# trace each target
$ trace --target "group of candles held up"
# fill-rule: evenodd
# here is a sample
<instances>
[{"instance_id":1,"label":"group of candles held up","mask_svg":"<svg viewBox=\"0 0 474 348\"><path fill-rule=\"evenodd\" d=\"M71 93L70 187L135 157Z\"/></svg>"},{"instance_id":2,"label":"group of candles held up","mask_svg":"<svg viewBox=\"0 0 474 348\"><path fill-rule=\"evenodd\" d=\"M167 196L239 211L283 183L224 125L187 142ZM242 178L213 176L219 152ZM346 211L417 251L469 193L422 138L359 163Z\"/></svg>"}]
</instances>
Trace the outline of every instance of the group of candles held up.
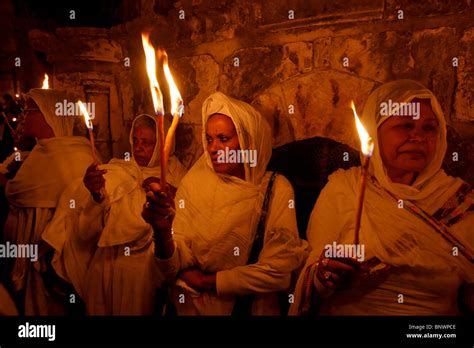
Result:
<instances>
[{"instance_id":1,"label":"group of candles held up","mask_svg":"<svg viewBox=\"0 0 474 348\"><path fill-rule=\"evenodd\" d=\"M150 33L142 33L142 42L145 54L146 62L146 68L150 86L150 90L157 122L159 135L160 163L160 168L161 172L160 183L161 187L166 191L166 174L168 166L168 162L176 130L180 119L184 112L184 104L180 93L175 83L168 64L168 57L166 51L160 47L155 50L150 41ZM83 104L79 99L78 104L84 116L85 124L88 129L92 150L93 160L97 162L95 150L92 120ZM172 122L166 135L164 131L164 116L172 116Z\"/></svg>"},{"instance_id":2,"label":"group of candles held up","mask_svg":"<svg viewBox=\"0 0 474 348\"><path fill-rule=\"evenodd\" d=\"M179 91L175 83L168 64L168 57L166 51L160 47L155 49L150 41L150 33L146 32L141 34L143 48L145 53L146 63L146 67L155 114L158 126L159 136L161 177L160 179L161 187L166 188L166 175L169 157L175 134L179 121L184 112L183 100ZM361 165L361 172L357 199L354 244L359 244L359 231L367 176L369 163L374 149L374 142L362 124L358 116L353 102L351 102L351 107L353 111L356 126L361 143L361 150L363 157ZM93 132L93 123L84 104L79 99L78 104L83 115L86 126L88 129L92 152L93 159L97 164L97 157L95 151L95 144ZM172 116L172 122L166 136L164 130L164 116ZM45 73L42 89L49 89L49 76Z\"/></svg>"},{"instance_id":3,"label":"group of candles held up","mask_svg":"<svg viewBox=\"0 0 474 348\"><path fill-rule=\"evenodd\" d=\"M159 134L159 139L161 176L160 181L162 189L166 190L166 174L168 166L168 162L177 126L184 112L184 104L180 93L175 83L168 64L168 57L166 51L159 46L156 50L151 43L149 31L141 34L146 63L146 68L149 81L149 86L153 103ZM364 197L369 165L374 148L374 142L364 127L357 114L354 103L351 102L356 127L361 144L361 150L362 156L360 177L356 203L356 207L354 241L355 245L359 244L359 236ZM92 151L93 160L97 164L92 120L87 111L83 103L79 99L78 104L83 114L86 127L88 128ZM164 131L164 116L172 116L172 123L166 135ZM49 76L45 74L42 89L49 89Z\"/></svg>"},{"instance_id":4,"label":"group of candles held up","mask_svg":"<svg viewBox=\"0 0 474 348\"><path fill-rule=\"evenodd\" d=\"M168 57L166 51L159 46L156 50L151 43L149 31L141 34L143 47L146 60L146 67L156 119L158 125L159 137L161 177L160 179L161 187L166 188L166 175L170 153L178 123L184 112L184 107L183 100L171 73L168 63ZM357 199L354 244L359 244L359 235L360 225L368 168L374 147L374 142L362 124L358 116L353 102L351 102L351 107L353 111L356 126L361 143L362 158L360 179ZM81 100L77 101L83 114L86 127L88 128L94 162L97 162L92 120ZM164 130L164 116L172 116L172 122L166 136ZM46 73L42 88L49 88L48 80L48 76Z\"/></svg>"},{"instance_id":5,"label":"group of candles held up","mask_svg":"<svg viewBox=\"0 0 474 348\"><path fill-rule=\"evenodd\" d=\"M184 112L183 100L171 73L168 63L168 57L166 51L159 46L156 50L150 42L150 33L146 32L141 34L143 48L145 53L146 63L146 67L155 114L158 126L159 137L161 176L160 181L162 189L166 187L166 175L170 153L178 123ZM374 143L358 117L353 101L351 107L353 111L356 127L361 143L362 160L356 210L354 245L359 243L359 235L360 225L364 196L369 163L374 149ZM92 120L81 100L77 101L83 114L86 127L88 128L92 151L93 161L97 162ZM172 116L172 122L166 136L164 130L164 116ZM42 88L47 90L49 87L48 76L46 73Z\"/></svg>"}]
</instances>

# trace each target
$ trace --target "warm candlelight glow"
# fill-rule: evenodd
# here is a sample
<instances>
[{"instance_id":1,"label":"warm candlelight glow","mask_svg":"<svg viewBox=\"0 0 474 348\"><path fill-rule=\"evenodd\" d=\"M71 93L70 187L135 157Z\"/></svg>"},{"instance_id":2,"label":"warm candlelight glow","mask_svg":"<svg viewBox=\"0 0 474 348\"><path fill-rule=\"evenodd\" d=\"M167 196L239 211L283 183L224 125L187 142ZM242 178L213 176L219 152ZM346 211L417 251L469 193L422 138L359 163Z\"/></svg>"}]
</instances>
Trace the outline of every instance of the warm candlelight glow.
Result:
<instances>
[{"instance_id":1,"label":"warm candlelight glow","mask_svg":"<svg viewBox=\"0 0 474 348\"><path fill-rule=\"evenodd\" d=\"M44 77L42 88L43 89L49 89L49 78L47 74L45 74Z\"/></svg>"},{"instance_id":2,"label":"warm candlelight glow","mask_svg":"<svg viewBox=\"0 0 474 348\"><path fill-rule=\"evenodd\" d=\"M92 120L86 108L80 99L77 103L78 103L80 109L83 114L85 123L87 128L88 128L89 136L91 145L92 155L94 163L97 163L97 159L95 151L95 143L93 133L93 127Z\"/></svg>"},{"instance_id":3,"label":"warm candlelight glow","mask_svg":"<svg viewBox=\"0 0 474 348\"><path fill-rule=\"evenodd\" d=\"M85 123L87 128L91 130L93 129L93 126L92 121L87 111L87 110L82 102L82 101L79 100L78 103L79 106L81 111L83 114Z\"/></svg>"},{"instance_id":4,"label":"warm candlelight glow","mask_svg":"<svg viewBox=\"0 0 474 348\"><path fill-rule=\"evenodd\" d=\"M168 63L168 57L166 52L164 49L160 48L155 49L150 42L149 33L142 33L142 42L145 54L147 72L150 83L150 88L155 111L156 115L162 115L166 112L170 112L172 116L177 115L181 117L184 111L183 104L183 100L171 73ZM171 110L164 110L163 95L157 77L157 55L158 57L158 62L162 63L162 68L169 90L171 105Z\"/></svg>"},{"instance_id":5,"label":"warm candlelight glow","mask_svg":"<svg viewBox=\"0 0 474 348\"><path fill-rule=\"evenodd\" d=\"M357 129L358 133L361 143L361 150L364 155L369 157L373 154L374 144L372 139L362 124L357 114L353 100L351 103L351 107L353 111Z\"/></svg>"},{"instance_id":6,"label":"warm candlelight glow","mask_svg":"<svg viewBox=\"0 0 474 348\"><path fill-rule=\"evenodd\" d=\"M14 122L18 121L17 120L15 117L11 120Z\"/></svg>"},{"instance_id":7,"label":"warm candlelight glow","mask_svg":"<svg viewBox=\"0 0 474 348\"><path fill-rule=\"evenodd\" d=\"M160 137L160 162L161 172L160 183L166 190L166 173L168 165L168 161L171 151L177 126L180 118L184 112L183 101L180 93L175 83L168 64L168 57L166 51L160 47L155 50L150 41L150 32L141 34L146 61L146 66L155 113L157 120L158 130ZM165 136L164 127L164 114L173 116L172 122L168 131ZM160 81L162 85L160 89Z\"/></svg>"},{"instance_id":8,"label":"warm candlelight glow","mask_svg":"<svg viewBox=\"0 0 474 348\"><path fill-rule=\"evenodd\" d=\"M159 48L159 54L163 56L163 68L166 80L169 86L170 95L171 103L171 113L173 116L178 115L181 117L184 111L183 105L183 101L180 93L175 83L168 64L168 58L167 53L163 50Z\"/></svg>"},{"instance_id":9,"label":"warm candlelight glow","mask_svg":"<svg viewBox=\"0 0 474 348\"><path fill-rule=\"evenodd\" d=\"M147 72L150 83L150 89L155 110L155 114L159 115L163 115L164 112L163 107L163 98L156 75L156 63L155 50L151 44L149 37L150 33L142 33L142 42L145 54L146 60L146 64Z\"/></svg>"}]
</instances>

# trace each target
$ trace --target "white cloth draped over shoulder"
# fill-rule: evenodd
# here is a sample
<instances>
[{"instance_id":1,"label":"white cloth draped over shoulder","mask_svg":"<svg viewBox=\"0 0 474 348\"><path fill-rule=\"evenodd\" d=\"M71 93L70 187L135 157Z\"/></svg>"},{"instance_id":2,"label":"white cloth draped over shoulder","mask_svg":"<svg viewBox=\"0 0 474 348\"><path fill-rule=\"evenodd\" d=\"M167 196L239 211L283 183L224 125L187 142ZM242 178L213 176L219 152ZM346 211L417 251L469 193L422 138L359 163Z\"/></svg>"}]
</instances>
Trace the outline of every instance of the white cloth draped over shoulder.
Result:
<instances>
[{"instance_id":1,"label":"white cloth draped over shoulder","mask_svg":"<svg viewBox=\"0 0 474 348\"><path fill-rule=\"evenodd\" d=\"M33 89L28 94L28 98L32 98L39 107L48 125L53 129L54 137L39 140L12 180L6 185L6 193L10 206L10 210L5 226L5 239L15 244L39 244L45 227L52 218L60 196L64 189L76 178L83 176L88 165L92 163L91 146L87 138L73 135L74 117L56 116L55 111L55 104L67 98L66 94L60 91L52 90ZM48 310L52 301L48 296L42 282L39 272L41 259L34 263L24 258L16 258L11 277L15 291L26 290L25 314L51 314ZM33 283L38 284L34 288Z\"/></svg>"},{"instance_id":2,"label":"white cloth draped over shoulder","mask_svg":"<svg viewBox=\"0 0 474 348\"><path fill-rule=\"evenodd\" d=\"M160 177L160 166L155 166L159 161L159 147L157 141L152 158L147 167L140 167L132 157L128 160L112 159L109 163L98 167L106 170L105 179L106 199L100 205L94 202L81 179L72 184L63 194L58 211L43 237L56 251L53 264L57 273L73 285L86 304L87 313L91 315L143 315L152 314L156 289L161 285L162 278L156 271L154 260L154 246L151 227L142 219L141 215L146 198L142 184L145 179L151 177ZM175 156L170 156L167 178L170 185L177 187L186 170ZM134 120L130 137L130 143L133 147L132 136L136 122L143 117L150 119L157 128L155 118L148 115L139 115ZM71 199L73 199L75 208L70 210Z\"/></svg>"},{"instance_id":3,"label":"white cloth draped over shoulder","mask_svg":"<svg viewBox=\"0 0 474 348\"><path fill-rule=\"evenodd\" d=\"M400 201L392 197L389 192L403 202L409 200L431 215L443 206L457 191L463 183L461 179L448 176L441 168L447 145L445 119L435 95L418 83L408 79L384 84L370 95L364 108L362 121L376 144L369 169L376 181L367 180L360 231L360 243L365 246L365 261L375 256L392 267L386 278L363 282L359 288L336 292L323 300L320 314L332 315L457 315L457 292L461 283L474 283L474 265L461 255L453 255L453 245L447 241L428 224L412 213L400 207ZM379 151L377 129L388 117L379 115L380 104L389 99L395 102L409 102L415 98L429 99L440 126L435 157L411 186L393 183L388 176ZM315 264L326 245L334 243L351 244L354 240L355 210L360 171L358 167L347 170L339 170L332 174L326 187L322 190L312 213L307 231L307 237L312 249L311 253L297 283L295 303L290 307L290 314L300 314L306 286L304 279L306 268ZM474 247L474 236L473 231L474 215L469 211L462 219L450 227L450 231L465 245ZM399 294L403 294L404 303L399 303ZM315 280L314 287L322 286Z\"/></svg>"},{"instance_id":4,"label":"white cloth draped over shoulder","mask_svg":"<svg viewBox=\"0 0 474 348\"><path fill-rule=\"evenodd\" d=\"M173 224L173 236L177 247L170 260L157 260L160 267L170 280L175 278L178 271L193 266L199 267L203 272L217 272L217 293L209 292L198 294L194 291L176 286L172 287L170 301L174 302L178 315L230 315L237 295L256 294L252 310L253 314L280 314L275 292L289 288L291 273L300 267L304 261L306 245L298 237L295 211L291 204L294 199L291 184L282 176L277 176L273 186L273 191L266 222L264 247L256 264L246 265L255 235L266 187L271 173L265 171L271 155L271 134L269 126L260 114L247 104L228 97L218 92L211 95L203 104L202 115L204 153L184 178L176 196L177 211ZM209 117L217 113L230 117L235 125L241 150L257 150L257 164L254 168L245 162L245 181L231 175L217 174L214 170L206 146L205 126ZM185 304L180 301L179 294L185 294Z\"/></svg>"}]
</instances>

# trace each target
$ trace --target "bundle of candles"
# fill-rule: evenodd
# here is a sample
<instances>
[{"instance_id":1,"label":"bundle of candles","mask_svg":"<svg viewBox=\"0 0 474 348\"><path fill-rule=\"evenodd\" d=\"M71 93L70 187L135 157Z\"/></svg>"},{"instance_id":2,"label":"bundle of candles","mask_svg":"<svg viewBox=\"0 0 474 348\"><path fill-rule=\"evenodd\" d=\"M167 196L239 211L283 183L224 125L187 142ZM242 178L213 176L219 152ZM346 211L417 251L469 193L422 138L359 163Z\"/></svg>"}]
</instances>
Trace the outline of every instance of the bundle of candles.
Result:
<instances>
[{"instance_id":1,"label":"bundle of candles","mask_svg":"<svg viewBox=\"0 0 474 348\"><path fill-rule=\"evenodd\" d=\"M175 83L168 65L168 57L166 51L159 47L155 50L150 41L150 33L146 32L141 34L146 61L146 65L152 99L159 130L160 144L160 161L161 175L160 182L163 190L167 190L166 174L168 166L168 162L177 126L184 112L183 100L179 91ZM164 131L164 116L172 116L172 123L166 135Z\"/></svg>"}]
</instances>

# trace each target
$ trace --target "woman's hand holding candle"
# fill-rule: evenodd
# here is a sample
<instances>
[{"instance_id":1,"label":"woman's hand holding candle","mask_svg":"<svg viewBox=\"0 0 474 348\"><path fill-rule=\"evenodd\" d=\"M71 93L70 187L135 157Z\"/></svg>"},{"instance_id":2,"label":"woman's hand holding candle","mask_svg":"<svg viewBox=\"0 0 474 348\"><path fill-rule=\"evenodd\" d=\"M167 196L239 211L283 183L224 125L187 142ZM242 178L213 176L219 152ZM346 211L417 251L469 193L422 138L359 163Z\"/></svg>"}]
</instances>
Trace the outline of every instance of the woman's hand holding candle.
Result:
<instances>
[{"instance_id":1,"label":"woman's hand holding candle","mask_svg":"<svg viewBox=\"0 0 474 348\"><path fill-rule=\"evenodd\" d=\"M174 249L174 245L172 237L172 230L171 228L175 213L175 206L171 191L166 192L162 191L160 184L156 182L153 182L147 185L146 202L143 207L142 218L152 226L156 243L155 244L155 252L156 256L162 259L168 259L173 253Z\"/></svg>"},{"instance_id":2,"label":"woman's hand holding candle","mask_svg":"<svg viewBox=\"0 0 474 348\"><path fill-rule=\"evenodd\" d=\"M84 184L91 194L95 202L100 203L104 200L105 184L105 178L102 176L108 171L104 170L100 170L97 163L92 163L87 169L83 181Z\"/></svg>"},{"instance_id":3,"label":"woman's hand holding candle","mask_svg":"<svg viewBox=\"0 0 474 348\"><path fill-rule=\"evenodd\" d=\"M342 258L326 258L323 251L320 257L316 275L320 283L327 288L333 290L341 290L350 288L354 286L356 280L360 279L362 275L368 271L364 264L357 261L357 259L348 257Z\"/></svg>"}]
</instances>

